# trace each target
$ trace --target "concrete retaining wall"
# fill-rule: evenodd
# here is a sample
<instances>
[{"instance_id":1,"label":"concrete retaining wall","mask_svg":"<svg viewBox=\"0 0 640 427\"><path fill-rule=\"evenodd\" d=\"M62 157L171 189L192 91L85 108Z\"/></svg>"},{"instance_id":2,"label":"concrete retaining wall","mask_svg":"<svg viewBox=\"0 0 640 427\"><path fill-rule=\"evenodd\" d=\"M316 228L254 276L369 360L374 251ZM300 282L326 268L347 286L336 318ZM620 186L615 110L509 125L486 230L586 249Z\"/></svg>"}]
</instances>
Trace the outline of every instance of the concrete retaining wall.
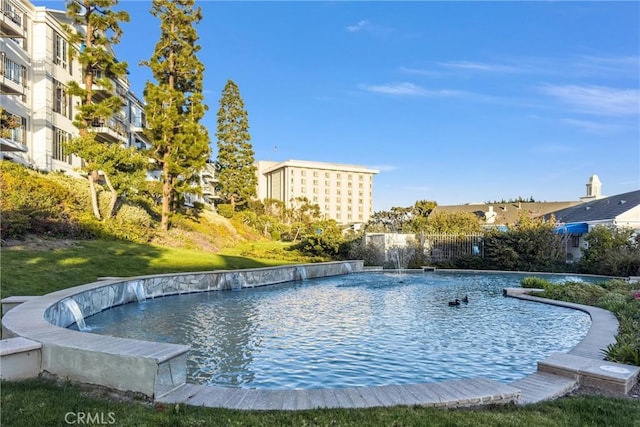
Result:
<instances>
[{"instance_id":1,"label":"concrete retaining wall","mask_svg":"<svg viewBox=\"0 0 640 427\"><path fill-rule=\"evenodd\" d=\"M136 301L142 296L152 298L187 293L248 288L292 281L351 273L363 270L363 261L345 261L229 271L219 271L132 277L123 279L113 278L59 291L40 297L29 299L7 312L2 321L3 337L23 337L42 344L42 358L39 372L46 372L60 377L82 382L100 385L123 391L139 392L151 397L161 396L186 383L186 360L189 347L184 345L149 342L98 335L65 329L77 321L68 307L71 301L80 309L83 319L114 306Z\"/></svg>"}]
</instances>

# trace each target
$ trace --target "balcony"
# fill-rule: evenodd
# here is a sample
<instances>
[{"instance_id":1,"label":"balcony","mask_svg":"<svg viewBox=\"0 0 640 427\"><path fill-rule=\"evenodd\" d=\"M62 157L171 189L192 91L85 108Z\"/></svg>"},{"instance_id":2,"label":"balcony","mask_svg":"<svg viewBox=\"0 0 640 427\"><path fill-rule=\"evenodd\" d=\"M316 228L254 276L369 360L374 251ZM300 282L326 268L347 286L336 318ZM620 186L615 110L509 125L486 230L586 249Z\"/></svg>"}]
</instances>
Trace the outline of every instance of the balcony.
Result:
<instances>
[{"instance_id":1,"label":"balcony","mask_svg":"<svg viewBox=\"0 0 640 427\"><path fill-rule=\"evenodd\" d=\"M126 130L123 124L113 119L109 120L94 120L89 128L90 131L96 134L96 141L110 143L127 143L127 135Z\"/></svg>"},{"instance_id":2,"label":"balcony","mask_svg":"<svg viewBox=\"0 0 640 427\"><path fill-rule=\"evenodd\" d=\"M204 183L209 184L207 183L217 182L217 180L215 177L215 168L212 164L208 163L207 163L204 168L201 172L200 174Z\"/></svg>"},{"instance_id":3,"label":"balcony","mask_svg":"<svg viewBox=\"0 0 640 427\"><path fill-rule=\"evenodd\" d=\"M4 73L0 73L0 88L3 95L24 95L24 87L19 83L14 80L7 77Z\"/></svg>"},{"instance_id":4,"label":"balcony","mask_svg":"<svg viewBox=\"0 0 640 427\"><path fill-rule=\"evenodd\" d=\"M5 138L3 135L0 139L0 151L5 152L27 152L28 150L26 146L22 142L15 140L11 138Z\"/></svg>"},{"instance_id":5,"label":"balcony","mask_svg":"<svg viewBox=\"0 0 640 427\"><path fill-rule=\"evenodd\" d=\"M2 0L2 9L0 13L0 33L2 37L15 38L25 38L25 30L22 25L22 14L13 4L13 3L7 0Z\"/></svg>"}]
</instances>

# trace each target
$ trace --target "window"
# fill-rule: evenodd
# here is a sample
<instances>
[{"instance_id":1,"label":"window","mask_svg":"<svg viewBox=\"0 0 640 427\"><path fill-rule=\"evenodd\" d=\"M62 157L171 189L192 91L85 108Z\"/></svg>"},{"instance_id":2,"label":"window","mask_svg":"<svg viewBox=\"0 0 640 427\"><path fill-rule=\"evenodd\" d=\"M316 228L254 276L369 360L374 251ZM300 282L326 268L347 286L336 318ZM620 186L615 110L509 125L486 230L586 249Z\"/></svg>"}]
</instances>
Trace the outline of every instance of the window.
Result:
<instances>
[{"instance_id":1,"label":"window","mask_svg":"<svg viewBox=\"0 0 640 427\"><path fill-rule=\"evenodd\" d=\"M313 181L313 185L316 186L318 185L318 180L314 179Z\"/></svg>"},{"instance_id":2,"label":"window","mask_svg":"<svg viewBox=\"0 0 640 427\"><path fill-rule=\"evenodd\" d=\"M68 118L72 118L71 109L71 100L69 95L68 95L66 86L56 80L53 80L54 85L53 92L53 111L59 113Z\"/></svg>"},{"instance_id":3,"label":"window","mask_svg":"<svg viewBox=\"0 0 640 427\"><path fill-rule=\"evenodd\" d=\"M330 177L330 173L329 172L325 172L325 178L329 178Z\"/></svg>"},{"instance_id":4,"label":"window","mask_svg":"<svg viewBox=\"0 0 640 427\"><path fill-rule=\"evenodd\" d=\"M69 55L68 48L68 43L59 33L55 32L54 37L53 56L53 60L54 64L58 65L66 69L68 66L68 59Z\"/></svg>"},{"instance_id":5,"label":"window","mask_svg":"<svg viewBox=\"0 0 640 427\"><path fill-rule=\"evenodd\" d=\"M25 132L26 126L26 118L16 115L10 113L5 111L0 122L0 128L2 128L0 136L22 144L26 144L26 136Z\"/></svg>"},{"instance_id":6,"label":"window","mask_svg":"<svg viewBox=\"0 0 640 427\"><path fill-rule=\"evenodd\" d=\"M5 76L8 79L22 86L25 86L26 67L16 63L6 57L4 53L2 53L2 67L1 74Z\"/></svg>"},{"instance_id":7,"label":"window","mask_svg":"<svg viewBox=\"0 0 640 427\"><path fill-rule=\"evenodd\" d=\"M580 246L580 236L578 235L572 235L571 237L571 241L572 247L577 248Z\"/></svg>"},{"instance_id":8,"label":"window","mask_svg":"<svg viewBox=\"0 0 640 427\"><path fill-rule=\"evenodd\" d=\"M71 156L65 154L64 145L66 141L70 140L71 134L55 127L53 127L53 151L52 155L53 159L54 159L68 163L71 163Z\"/></svg>"},{"instance_id":9,"label":"window","mask_svg":"<svg viewBox=\"0 0 640 427\"><path fill-rule=\"evenodd\" d=\"M318 177L318 172L317 171L313 171L313 177Z\"/></svg>"}]
</instances>

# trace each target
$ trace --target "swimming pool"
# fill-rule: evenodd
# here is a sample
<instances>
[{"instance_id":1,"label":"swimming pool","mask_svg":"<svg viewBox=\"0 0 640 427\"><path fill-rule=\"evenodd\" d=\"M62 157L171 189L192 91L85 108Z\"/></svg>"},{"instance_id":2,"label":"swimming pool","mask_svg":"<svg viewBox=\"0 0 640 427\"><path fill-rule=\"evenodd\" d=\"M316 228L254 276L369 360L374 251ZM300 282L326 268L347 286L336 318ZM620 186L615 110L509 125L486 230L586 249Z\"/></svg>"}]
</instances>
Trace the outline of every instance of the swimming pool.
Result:
<instances>
[{"instance_id":1,"label":"swimming pool","mask_svg":"<svg viewBox=\"0 0 640 427\"><path fill-rule=\"evenodd\" d=\"M568 351L586 335L590 325L589 315L582 312L545 304L539 304L503 297L502 288L517 287L523 275L513 274L437 273L398 274L392 273L361 273L234 291L209 292L159 298L115 307L85 319L92 333L146 340L186 344L192 347L187 364L190 382L208 385L263 389L330 388L420 383L482 376L504 382L510 382L535 372L537 362L552 353ZM469 303L451 307L447 302L468 295Z\"/></svg>"}]
</instances>

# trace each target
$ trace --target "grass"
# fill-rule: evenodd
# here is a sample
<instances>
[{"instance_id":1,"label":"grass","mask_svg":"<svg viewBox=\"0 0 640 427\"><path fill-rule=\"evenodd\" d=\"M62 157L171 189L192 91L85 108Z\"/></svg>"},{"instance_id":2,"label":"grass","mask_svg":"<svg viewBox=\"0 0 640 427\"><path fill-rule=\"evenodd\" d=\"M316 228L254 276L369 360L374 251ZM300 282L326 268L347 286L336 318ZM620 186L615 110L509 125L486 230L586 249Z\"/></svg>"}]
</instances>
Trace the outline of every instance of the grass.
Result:
<instances>
[{"instance_id":1,"label":"grass","mask_svg":"<svg viewBox=\"0 0 640 427\"><path fill-rule=\"evenodd\" d=\"M519 427L523 426L628 427L638 426L640 418L640 402L627 399L576 396L523 407L513 405L488 407L471 410L457 410L402 406L389 408L347 409L323 409L299 411L242 411L175 405L154 405L142 402L125 403L115 401L104 396L90 395L78 386L42 380L30 380L19 382L1 382L2 426L46 426L65 425L67 421L75 421L79 413L90 414L118 426L358 426L508 426Z\"/></svg>"},{"instance_id":2,"label":"grass","mask_svg":"<svg viewBox=\"0 0 640 427\"><path fill-rule=\"evenodd\" d=\"M524 407L500 406L469 410L454 410L412 407L353 409L323 409L304 411L238 411L197 407L152 405L141 401L119 402L109 397L106 392L87 392L85 388L70 384L60 384L45 380L29 380L18 382L1 381L0 385L1 421L2 426L46 426L79 424L79 414L90 414L94 423L125 426L427 426L605 426L640 427L640 404L639 400L576 396ZM0 269L0 289L3 298L12 295L41 295L68 287L90 282L101 276L126 276L172 272L260 267L306 261L290 253L281 245L254 243L244 245L216 254L208 252L115 241L86 241L67 248L35 251L2 248ZM269 259L273 254L282 254L285 260Z\"/></svg>"},{"instance_id":3,"label":"grass","mask_svg":"<svg viewBox=\"0 0 640 427\"><path fill-rule=\"evenodd\" d=\"M257 256L253 257L241 256L232 250L215 254L206 251L175 248L119 241L90 240L82 241L71 247L48 250L24 250L3 248L1 255L0 272L0 294L2 298L17 295L41 295L58 290L94 281L100 276L130 276L176 272L203 271L210 270L252 268L289 264L294 262L258 257L272 249L270 245L266 245L267 251L260 250L260 243L252 244Z\"/></svg>"}]
</instances>

